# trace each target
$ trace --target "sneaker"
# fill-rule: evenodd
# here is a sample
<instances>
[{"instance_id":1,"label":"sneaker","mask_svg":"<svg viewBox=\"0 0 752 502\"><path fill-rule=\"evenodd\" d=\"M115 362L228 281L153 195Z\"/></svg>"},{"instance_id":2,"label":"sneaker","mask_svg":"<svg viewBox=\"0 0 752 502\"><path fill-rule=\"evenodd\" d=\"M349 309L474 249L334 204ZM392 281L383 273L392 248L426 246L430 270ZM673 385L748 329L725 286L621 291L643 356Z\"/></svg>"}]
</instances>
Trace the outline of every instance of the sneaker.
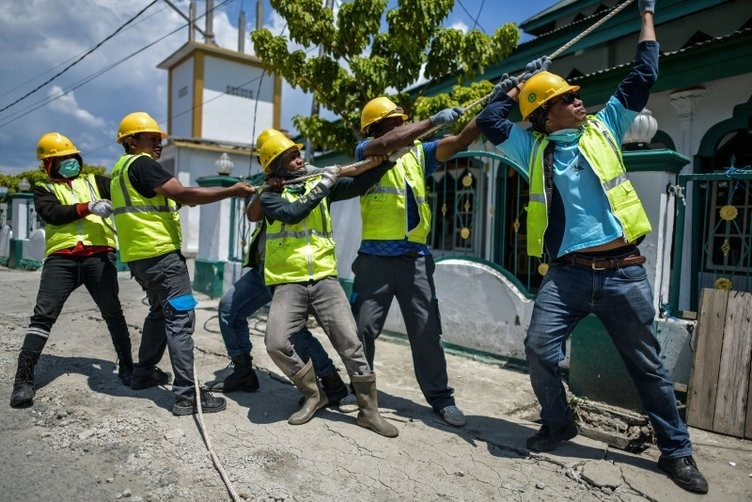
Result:
<instances>
[{"instance_id":1,"label":"sneaker","mask_svg":"<svg viewBox=\"0 0 752 502\"><path fill-rule=\"evenodd\" d=\"M139 390L162 385L166 385L170 383L171 374L163 371L159 368L154 366L145 373L138 372L134 372L131 377L131 381L130 388L134 390Z\"/></svg>"},{"instance_id":2,"label":"sneaker","mask_svg":"<svg viewBox=\"0 0 752 502\"><path fill-rule=\"evenodd\" d=\"M220 412L226 409L226 399L219 397L215 397L207 388L200 387L201 409L202 413L213 413ZM190 398L179 398L175 403L172 410L173 415L178 416L192 415L198 412L195 395Z\"/></svg>"},{"instance_id":3,"label":"sneaker","mask_svg":"<svg viewBox=\"0 0 752 502\"><path fill-rule=\"evenodd\" d=\"M704 494L708 492L708 483L698 468L692 456L686 456L672 459L661 456L658 461L658 467L669 475L678 486L689 491Z\"/></svg>"},{"instance_id":4,"label":"sneaker","mask_svg":"<svg viewBox=\"0 0 752 502\"><path fill-rule=\"evenodd\" d=\"M443 420L450 425L458 427L464 426L466 423L466 418L464 414L457 406L453 405L449 405L441 409L439 413Z\"/></svg>"},{"instance_id":5,"label":"sneaker","mask_svg":"<svg viewBox=\"0 0 752 502\"><path fill-rule=\"evenodd\" d=\"M359 407L357 403L357 399L354 393L348 393L346 396L339 400L339 404L337 408L341 413L353 413L359 410Z\"/></svg>"},{"instance_id":6,"label":"sneaker","mask_svg":"<svg viewBox=\"0 0 752 502\"><path fill-rule=\"evenodd\" d=\"M562 441L569 440L577 436L578 430L575 422L573 421L561 427L550 427L544 424L536 434L527 439L526 444L528 449L535 452L547 452L552 451L557 448Z\"/></svg>"}]
</instances>

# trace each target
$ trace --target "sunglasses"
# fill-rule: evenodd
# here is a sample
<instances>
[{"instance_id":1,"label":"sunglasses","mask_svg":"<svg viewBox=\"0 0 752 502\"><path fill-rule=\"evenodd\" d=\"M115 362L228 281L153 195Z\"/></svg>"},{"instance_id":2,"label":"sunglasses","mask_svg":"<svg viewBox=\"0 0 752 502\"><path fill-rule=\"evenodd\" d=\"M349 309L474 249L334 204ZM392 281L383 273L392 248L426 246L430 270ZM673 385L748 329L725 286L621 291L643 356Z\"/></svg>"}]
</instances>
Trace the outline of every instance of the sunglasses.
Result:
<instances>
[{"instance_id":1,"label":"sunglasses","mask_svg":"<svg viewBox=\"0 0 752 502\"><path fill-rule=\"evenodd\" d=\"M580 94L577 92L570 92L565 94L564 94L553 104L560 102L565 103L563 104L568 105L572 104L575 100L577 100L581 99Z\"/></svg>"}]
</instances>

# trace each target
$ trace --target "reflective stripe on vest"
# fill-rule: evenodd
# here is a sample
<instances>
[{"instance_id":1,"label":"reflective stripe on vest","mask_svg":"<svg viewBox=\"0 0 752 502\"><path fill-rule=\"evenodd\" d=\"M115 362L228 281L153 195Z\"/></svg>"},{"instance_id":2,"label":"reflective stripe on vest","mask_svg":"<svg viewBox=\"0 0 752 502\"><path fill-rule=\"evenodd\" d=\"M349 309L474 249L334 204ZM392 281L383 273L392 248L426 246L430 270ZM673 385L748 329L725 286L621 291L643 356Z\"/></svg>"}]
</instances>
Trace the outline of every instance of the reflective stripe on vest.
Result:
<instances>
[{"instance_id":1,"label":"reflective stripe on vest","mask_svg":"<svg viewBox=\"0 0 752 502\"><path fill-rule=\"evenodd\" d=\"M361 198L362 240L404 240L425 245L431 227L431 210L427 198L425 179L425 157L421 141L415 141L412 149L397 160L396 165L387 171L376 184L367 191ZM418 206L419 223L411 230L407 228L408 224L407 203L408 185Z\"/></svg>"},{"instance_id":2,"label":"reflective stripe on vest","mask_svg":"<svg viewBox=\"0 0 752 502\"><path fill-rule=\"evenodd\" d=\"M591 115L584 126L578 145L579 150L588 162L599 180L612 212L621 225L625 242L632 242L651 231L650 222L639 198L631 182L627 176L620 147L610 131L600 120ZM548 203L545 199L545 185L543 163L543 153L549 140L541 135L536 135L536 142L530 157L530 200L528 205L527 226L527 251L529 256L542 257L544 236L548 223Z\"/></svg>"},{"instance_id":3,"label":"reflective stripe on vest","mask_svg":"<svg viewBox=\"0 0 752 502\"><path fill-rule=\"evenodd\" d=\"M117 245L114 234L111 229L106 226L102 218L92 214L63 225L46 224L45 229L46 248L45 252L46 256L62 249L72 248L80 241L86 246L106 246L115 249ZM38 184L54 194L62 205L70 205L98 200L101 199L94 174L84 174L73 179L70 184L47 182Z\"/></svg>"},{"instance_id":4,"label":"reflective stripe on vest","mask_svg":"<svg viewBox=\"0 0 752 502\"><path fill-rule=\"evenodd\" d=\"M177 203L159 193L154 197L146 198L139 194L132 185L128 175L129 169L135 159L146 154L139 155L122 155L113 169L113 177L111 183L111 192L114 211L113 212L120 242L121 262L126 262L159 256L180 249L182 237Z\"/></svg>"},{"instance_id":5,"label":"reflective stripe on vest","mask_svg":"<svg viewBox=\"0 0 752 502\"><path fill-rule=\"evenodd\" d=\"M267 224L264 260L264 271L265 283L269 285L300 282L315 281L328 277L337 275L337 271L334 242L331 230L331 221L326 200L322 200L303 220L295 224L287 224L276 221ZM303 194L294 194L285 189L281 195L285 200L292 201L299 199ZM320 181L320 176L306 181L304 194Z\"/></svg>"}]
</instances>

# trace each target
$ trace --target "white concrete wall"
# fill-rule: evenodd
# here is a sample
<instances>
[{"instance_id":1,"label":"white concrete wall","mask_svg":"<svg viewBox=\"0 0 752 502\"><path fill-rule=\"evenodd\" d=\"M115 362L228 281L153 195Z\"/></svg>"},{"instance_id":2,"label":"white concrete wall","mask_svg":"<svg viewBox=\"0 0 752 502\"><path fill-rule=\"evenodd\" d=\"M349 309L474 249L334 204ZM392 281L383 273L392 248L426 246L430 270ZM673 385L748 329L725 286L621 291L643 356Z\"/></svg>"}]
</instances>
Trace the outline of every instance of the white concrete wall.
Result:
<instances>
[{"instance_id":1,"label":"white concrete wall","mask_svg":"<svg viewBox=\"0 0 752 502\"><path fill-rule=\"evenodd\" d=\"M193 137L193 117L194 95L194 60L191 58L181 64L176 66L172 71L172 78L171 82L170 95L172 99L171 120L169 134L175 137ZM181 89L187 91L184 95L180 96Z\"/></svg>"},{"instance_id":2,"label":"white concrete wall","mask_svg":"<svg viewBox=\"0 0 752 502\"><path fill-rule=\"evenodd\" d=\"M213 57L207 55L205 62L202 125L201 137L205 139L221 140L235 142L253 143L256 135L266 128L273 127L274 111L274 76L267 74L262 75L262 69ZM227 85L247 89L253 92L253 98L249 98L226 94Z\"/></svg>"}]
</instances>

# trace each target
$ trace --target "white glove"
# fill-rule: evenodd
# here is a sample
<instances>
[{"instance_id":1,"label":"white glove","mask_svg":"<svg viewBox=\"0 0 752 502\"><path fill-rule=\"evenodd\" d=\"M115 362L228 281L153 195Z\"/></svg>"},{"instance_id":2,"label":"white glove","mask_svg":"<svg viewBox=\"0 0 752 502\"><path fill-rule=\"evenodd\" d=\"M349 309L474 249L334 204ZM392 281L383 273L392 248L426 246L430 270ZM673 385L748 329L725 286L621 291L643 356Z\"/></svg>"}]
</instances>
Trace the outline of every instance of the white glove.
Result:
<instances>
[{"instance_id":1,"label":"white glove","mask_svg":"<svg viewBox=\"0 0 752 502\"><path fill-rule=\"evenodd\" d=\"M341 171L341 166L331 166L323 169L321 173L322 178L321 183L329 189L335 182Z\"/></svg>"},{"instance_id":2,"label":"white glove","mask_svg":"<svg viewBox=\"0 0 752 502\"><path fill-rule=\"evenodd\" d=\"M111 201L106 199L99 199L101 200L93 201L89 202L88 207L90 213L102 217L107 217L111 215L113 211L113 209Z\"/></svg>"}]
</instances>

